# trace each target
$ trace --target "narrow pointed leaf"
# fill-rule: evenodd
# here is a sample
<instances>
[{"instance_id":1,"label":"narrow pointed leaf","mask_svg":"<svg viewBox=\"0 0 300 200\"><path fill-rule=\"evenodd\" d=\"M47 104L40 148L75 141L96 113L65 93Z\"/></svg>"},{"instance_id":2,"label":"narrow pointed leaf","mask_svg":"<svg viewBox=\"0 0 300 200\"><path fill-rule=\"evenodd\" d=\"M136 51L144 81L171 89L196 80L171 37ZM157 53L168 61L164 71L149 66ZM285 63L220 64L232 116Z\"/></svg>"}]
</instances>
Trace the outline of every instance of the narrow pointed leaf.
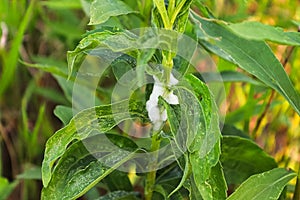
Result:
<instances>
[{"instance_id":1,"label":"narrow pointed leaf","mask_svg":"<svg viewBox=\"0 0 300 200\"><path fill-rule=\"evenodd\" d=\"M21 174L17 175L17 179L24 179L37 180L41 180L41 167L36 167L38 166L34 167L33 167L26 170Z\"/></svg>"},{"instance_id":2,"label":"narrow pointed leaf","mask_svg":"<svg viewBox=\"0 0 300 200\"><path fill-rule=\"evenodd\" d=\"M66 78L68 77L68 71L63 68L58 66L46 64L39 63L35 64L25 62L21 61L20 61L22 64L28 67L31 67L36 68L42 70L46 72Z\"/></svg>"},{"instance_id":3,"label":"narrow pointed leaf","mask_svg":"<svg viewBox=\"0 0 300 200\"><path fill-rule=\"evenodd\" d=\"M296 173L280 168L276 168L269 171L259 174L252 176L248 179L231 195L226 200L241 200L239 199L248 200L271 200L278 199L282 191L289 181L296 177Z\"/></svg>"},{"instance_id":4,"label":"narrow pointed leaf","mask_svg":"<svg viewBox=\"0 0 300 200\"><path fill-rule=\"evenodd\" d=\"M259 22L249 21L234 24L230 24L229 27L232 31L241 37L248 39L257 40L266 40L271 41L277 43L295 46L299 46L300 44L300 33L298 32L285 32L282 28L266 25Z\"/></svg>"},{"instance_id":5,"label":"narrow pointed leaf","mask_svg":"<svg viewBox=\"0 0 300 200\"><path fill-rule=\"evenodd\" d=\"M278 92L286 98L286 99L300 116L300 95L294 88L288 76L284 70L281 64L272 52L269 46L264 42L245 39L237 35L219 21L205 19L192 12L191 16L200 42L204 47L227 60L236 64L241 68L260 79L264 83Z\"/></svg>"}]
</instances>

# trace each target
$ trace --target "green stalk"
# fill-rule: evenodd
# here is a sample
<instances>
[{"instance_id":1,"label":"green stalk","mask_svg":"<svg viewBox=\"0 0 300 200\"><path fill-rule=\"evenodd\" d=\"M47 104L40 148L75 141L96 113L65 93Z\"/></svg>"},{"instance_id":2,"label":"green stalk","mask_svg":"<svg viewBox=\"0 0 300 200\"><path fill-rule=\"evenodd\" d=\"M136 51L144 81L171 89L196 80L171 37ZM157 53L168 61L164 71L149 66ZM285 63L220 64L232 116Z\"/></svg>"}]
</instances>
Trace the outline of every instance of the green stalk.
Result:
<instances>
[{"instance_id":1,"label":"green stalk","mask_svg":"<svg viewBox=\"0 0 300 200\"><path fill-rule=\"evenodd\" d=\"M158 151L160 147L161 138L160 137L160 128L159 131L155 132L152 136L151 151L154 155L154 160L149 161L150 171L146 176L145 193L145 199L147 200L151 200L152 198L156 177L156 173L158 157ZM173 57L172 52L163 52L163 59L164 75L166 79L166 84L168 84L170 80L170 76L173 66Z\"/></svg>"},{"instance_id":2,"label":"green stalk","mask_svg":"<svg viewBox=\"0 0 300 200\"><path fill-rule=\"evenodd\" d=\"M146 174L145 189L145 200L152 200L153 192L155 184L156 178L156 174L158 158L158 151L160 147L161 140L160 135L160 128L159 131L154 132L151 139L152 139L151 146L151 151L154 155L154 159L149 162L150 172ZM168 30L172 30L174 24L170 22L169 16L174 12L175 4L175 0L170 0L169 3L168 12L166 9L165 5L164 0L153 0L156 7L157 7L160 14L162 18L164 25L164 27ZM166 84L168 84L170 80L170 76L173 66L173 56L172 52L168 51L163 51L162 56L163 54L163 59L162 64L164 68L164 74L166 82Z\"/></svg>"},{"instance_id":3,"label":"green stalk","mask_svg":"<svg viewBox=\"0 0 300 200\"><path fill-rule=\"evenodd\" d=\"M153 152L154 156L154 160L149 161L150 168L150 172L148 173L146 177L145 190L145 200L152 200L153 191L155 183L156 178L156 174L158 155L158 151L160 147L161 138L160 137L160 132L161 131L157 132L152 136L151 152Z\"/></svg>"},{"instance_id":4,"label":"green stalk","mask_svg":"<svg viewBox=\"0 0 300 200\"><path fill-rule=\"evenodd\" d=\"M170 80L170 76L173 66L173 57L172 52L168 51L170 52L163 52L163 59L162 63L164 70L164 77L166 81L166 84L168 84Z\"/></svg>"}]
</instances>

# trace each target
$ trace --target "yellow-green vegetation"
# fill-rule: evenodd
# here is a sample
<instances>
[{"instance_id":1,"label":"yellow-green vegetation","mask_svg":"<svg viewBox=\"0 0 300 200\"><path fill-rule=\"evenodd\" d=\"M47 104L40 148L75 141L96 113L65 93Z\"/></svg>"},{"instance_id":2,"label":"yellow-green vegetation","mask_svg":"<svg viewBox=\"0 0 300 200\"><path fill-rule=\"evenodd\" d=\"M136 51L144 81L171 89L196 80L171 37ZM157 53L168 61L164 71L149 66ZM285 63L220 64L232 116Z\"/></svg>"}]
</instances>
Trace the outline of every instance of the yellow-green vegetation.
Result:
<instances>
[{"instance_id":1,"label":"yellow-green vegetation","mask_svg":"<svg viewBox=\"0 0 300 200\"><path fill-rule=\"evenodd\" d=\"M293 0L115 0L0 0L0 199L16 200L51 199L100 199L146 199L237 200L300 199L300 18L300 1Z\"/></svg>"}]
</instances>

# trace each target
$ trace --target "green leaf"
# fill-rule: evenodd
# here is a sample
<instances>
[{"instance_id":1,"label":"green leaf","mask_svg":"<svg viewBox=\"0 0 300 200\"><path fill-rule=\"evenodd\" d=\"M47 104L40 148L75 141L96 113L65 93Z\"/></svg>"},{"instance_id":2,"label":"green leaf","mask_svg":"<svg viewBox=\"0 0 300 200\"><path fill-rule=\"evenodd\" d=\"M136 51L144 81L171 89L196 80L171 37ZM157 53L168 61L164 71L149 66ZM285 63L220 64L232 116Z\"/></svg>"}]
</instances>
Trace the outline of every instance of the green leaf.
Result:
<instances>
[{"instance_id":1,"label":"green leaf","mask_svg":"<svg viewBox=\"0 0 300 200\"><path fill-rule=\"evenodd\" d=\"M0 199L7 199L7 198L11 193L17 185L18 183L18 181L13 181L15 182L9 183L9 182L6 178L0 177Z\"/></svg>"},{"instance_id":2,"label":"green leaf","mask_svg":"<svg viewBox=\"0 0 300 200\"><path fill-rule=\"evenodd\" d=\"M300 33L298 32L285 32L282 28L266 25L258 22L250 21L246 21L241 23L231 24L228 26L233 32L241 37L248 39L255 40L266 40L281 44L283 44L295 46L299 46L300 44Z\"/></svg>"},{"instance_id":3,"label":"green leaf","mask_svg":"<svg viewBox=\"0 0 300 200\"><path fill-rule=\"evenodd\" d=\"M42 190L42 199L48 200L49 199L57 200L66 199L75 199L81 196L94 186L100 181L124 163L130 160L134 155L137 149L137 145L130 139L119 135L107 134L99 134L80 141L73 143L65 152L56 165L51 178L49 185Z\"/></svg>"},{"instance_id":4,"label":"green leaf","mask_svg":"<svg viewBox=\"0 0 300 200\"><path fill-rule=\"evenodd\" d=\"M49 1L42 1L41 4L46 6L50 8L61 9L80 9L81 7L80 1L78 0L50 0L52 1L47 0Z\"/></svg>"},{"instance_id":5,"label":"green leaf","mask_svg":"<svg viewBox=\"0 0 300 200\"><path fill-rule=\"evenodd\" d=\"M276 168L269 171L260 174L254 175L249 178L244 182L240 186L227 200L241 200L239 199L248 200L269 200L278 199L283 189L287 184L291 180L296 177L296 173L280 168Z\"/></svg>"},{"instance_id":6,"label":"green leaf","mask_svg":"<svg viewBox=\"0 0 300 200\"><path fill-rule=\"evenodd\" d=\"M153 9L152 18L154 23L157 27L162 28L170 29L172 24L170 24L170 20L167 12L166 7L164 0L153 0L153 1L155 5Z\"/></svg>"},{"instance_id":7,"label":"green leaf","mask_svg":"<svg viewBox=\"0 0 300 200\"><path fill-rule=\"evenodd\" d=\"M198 124L200 120L200 116L202 115L202 108L196 96L191 92L193 91L188 90L184 87L178 87L174 89L175 93L178 97L180 106L177 105L173 106L169 105L166 101L163 101L163 105L166 109L171 131L173 138L171 139L175 142L174 148L183 153L188 149L196 135L199 128ZM205 151L202 153L205 155Z\"/></svg>"},{"instance_id":8,"label":"green leaf","mask_svg":"<svg viewBox=\"0 0 300 200\"><path fill-rule=\"evenodd\" d=\"M66 98L65 98L63 94L62 94L56 89L41 87L36 87L34 93L35 93L57 104L68 104L68 102Z\"/></svg>"},{"instance_id":9,"label":"green leaf","mask_svg":"<svg viewBox=\"0 0 300 200\"><path fill-rule=\"evenodd\" d=\"M177 186L168 196L169 197L171 196L179 190L184 184L188 178L191 172L190 167L189 159L188 154L184 154L185 161L185 165L183 175L180 182Z\"/></svg>"},{"instance_id":10,"label":"green leaf","mask_svg":"<svg viewBox=\"0 0 300 200\"><path fill-rule=\"evenodd\" d=\"M105 55L102 55L103 58L113 60L119 57L122 54L115 54L112 52L120 52L125 51L127 52L135 50L139 46L136 44L137 36L129 31L123 31L117 29L110 31L107 30L99 32L92 32L82 39L77 47L73 51L69 51L67 56L68 60L69 76L71 76L73 71L77 71L84 60L87 54L92 50L97 48L104 47L113 51L111 52L93 52L96 53L105 53ZM101 56L100 54L96 56Z\"/></svg>"},{"instance_id":11,"label":"green leaf","mask_svg":"<svg viewBox=\"0 0 300 200\"><path fill-rule=\"evenodd\" d=\"M129 71L133 69L136 65L136 60L132 57L129 56L125 54L123 55L122 55L113 61L111 65L112 69L113 72L115 76L118 81L119 84L120 82L120 80L124 74L125 74Z\"/></svg>"},{"instance_id":12,"label":"green leaf","mask_svg":"<svg viewBox=\"0 0 300 200\"><path fill-rule=\"evenodd\" d=\"M17 175L17 179L32 179L41 180L41 167L33 167L25 171L21 174Z\"/></svg>"},{"instance_id":13,"label":"green leaf","mask_svg":"<svg viewBox=\"0 0 300 200\"><path fill-rule=\"evenodd\" d=\"M221 131L223 136L237 136L243 138L250 139L250 136L241 130L232 125L228 124L224 124L222 129Z\"/></svg>"},{"instance_id":14,"label":"green leaf","mask_svg":"<svg viewBox=\"0 0 300 200\"><path fill-rule=\"evenodd\" d=\"M217 199L219 200L226 199L227 195L227 186L224 175L222 166L221 165L219 161L218 164L211 169L211 172L210 177L208 180L208 184L211 185L212 189L212 193L213 197L214 200Z\"/></svg>"},{"instance_id":15,"label":"green leaf","mask_svg":"<svg viewBox=\"0 0 300 200\"><path fill-rule=\"evenodd\" d=\"M55 107L54 112L55 116L56 116L62 121L64 125L67 125L69 123L73 116L73 112L71 107L63 106L59 105Z\"/></svg>"},{"instance_id":16,"label":"green leaf","mask_svg":"<svg viewBox=\"0 0 300 200\"><path fill-rule=\"evenodd\" d=\"M140 198L137 198L137 193L135 192L118 191L113 191L115 192L112 192L104 196L97 199L95 200L137 200Z\"/></svg>"},{"instance_id":17,"label":"green leaf","mask_svg":"<svg viewBox=\"0 0 300 200\"><path fill-rule=\"evenodd\" d=\"M224 169L226 180L228 184L236 184L236 185L240 184L252 175L264 172L272 169L277 167L275 160L261 149L259 146L249 139L237 137L238 136L223 136L221 150L222 148L222 152L220 160Z\"/></svg>"},{"instance_id":18,"label":"green leaf","mask_svg":"<svg viewBox=\"0 0 300 200\"><path fill-rule=\"evenodd\" d=\"M240 122L245 121L249 121L251 117L256 116L262 113L263 112L266 105L266 99L268 98L269 92L267 91L263 92L265 93L261 92L263 94L262 96L258 98L254 98L253 91L252 94L249 94L249 97L253 97L248 99L247 103L235 110L231 112L226 115L226 122L231 124ZM262 101L265 101L264 104L259 103ZM274 101L272 105L275 105L276 102ZM254 91L252 86L250 90ZM246 132L250 130L245 130Z\"/></svg>"},{"instance_id":19,"label":"green leaf","mask_svg":"<svg viewBox=\"0 0 300 200\"><path fill-rule=\"evenodd\" d=\"M206 84L201 81L193 75L189 74L185 78L190 88L196 96L200 101L202 113L198 113L201 115L199 119L203 124L197 125L200 127L197 133L194 138L190 136L189 141L188 139L188 144L192 144L188 147L190 152L194 152L196 150L202 152L201 156L206 154L213 148L216 143L220 140L221 134L219 127L219 123L218 110L213 98L213 97ZM189 105L191 107L191 103L190 105L187 104L187 108ZM193 107L190 109L195 109Z\"/></svg>"},{"instance_id":20,"label":"green leaf","mask_svg":"<svg viewBox=\"0 0 300 200\"><path fill-rule=\"evenodd\" d=\"M94 0L91 5L90 8L90 13L91 17L90 20L89 25L94 25L103 23L113 16L125 15L127 14L136 12L125 3L123 1L119 0Z\"/></svg>"},{"instance_id":21,"label":"green leaf","mask_svg":"<svg viewBox=\"0 0 300 200\"><path fill-rule=\"evenodd\" d=\"M147 78L145 76L145 72L147 64L154 54L156 49L146 49L143 51L139 52L137 59L137 68L136 68L138 84L141 87L143 85L143 81Z\"/></svg>"},{"instance_id":22,"label":"green leaf","mask_svg":"<svg viewBox=\"0 0 300 200\"><path fill-rule=\"evenodd\" d=\"M216 18L210 9L200 0L195 0L193 3L195 4L201 13L204 17L209 18L215 19Z\"/></svg>"},{"instance_id":23,"label":"green leaf","mask_svg":"<svg viewBox=\"0 0 300 200\"><path fill-rule=\"evenodd\" d=\"M183 175L182 170L179 165L176 162L172 163L172 164L157 171L157 175L156 182L158 184L164 185L162 184L174 184L174 187L176 187L180 181Z\"/></svg>"},{"instance_id":24,"label":"green leaf","mask_svg":"<svg viewBox=\"0 0 300 200\"><path fill-rule=\"evenodd\" d=\"M75 115L68 125L63 128L59 130L47 141L46 146L44 158L42 166L42 174L43 184L46 188L51 178L51 174L52 168L56 160L63 155L68 145L74 140L80 140L84 139L88 137L92 131L97 130L100 132L104 133L110 130L115 126L126 119L130 119L135 117L145 119L147 119L147 115L143 104L136 102L130 102L130 105L127 100L122 102L116 103L112 105L107 105L97 106L92 108L86 109ZM114 108L114 112L112 112L112 107Z\"/></svg>"},{"instance_id":25,"label":"green leaf","mask_svg":"<svg viewBox=\"0 0 300 200\"><path fill-rule=\"evenodd\" d=\"M183 200L187 199L188 194L186 190L183 188L182 188L178 191L174 193L171 197L168 197L167 194L174 190L176 186L173 185L175 184L165 184L161 185L157 184L159 185L155 185L154 191L157 193L154 193L152 200L153 199L162 199L161 196L163 196L163 199L166 200ZM160 194L159 197L157 194Z\"/></svg>"},{"instance_id":26,"label":"green leaf","mask_svg":"<svg viewBox=\"0 0 300 200\"><path fill-rule=\"evenodd\" d=\"M114 191L122 190L123 191L132 191L133 189L133 188L129 179L128 176L127 172L123 172L119 171L116 170L110 174L103 180L104 184L108 187L111 192ZM134 145L136 145L135 143Z\"/></svg>"},{"instance_id":27,"label":"green leaf","mask_svg":"<svg viewBox=\"0 0 300 200\"><path fill-rule=\"evenodd\" d=\"M165 200L169 199L168 198L168 195L166 190L164 189L162 185L158 184L155 184L154 188L154 192L155 192L159 194L164 197L162 198ZM155 193L153 194L156 195Z\"/></svg>"},{"instance_id":28,"label":"green leaf","mask_svg":"<svg viewBox=\"0 0 300 200\"><path fill-rule=\"evenodd\" d=\"M173 29L181 33L182 33L186 30L185 29L189 14L189 10L192 2L194 1L192 0L186 0L184 4L181 8L179 12L177 13L176 18L176 19L173 25ZM179 3L180 5L180 0Z\"/></svg>"},{"instance_id":29,"label":"green leaf","mask_svg":"<svg viewBox=\"0 0 300 200\"><path fill-rule=\"evenodd\" d=\"M189 63L190 65L189 61L186 61L188 60L182 58L182 57L177 55L177 56L173 58L173 60L174 64L173 69L183 76L186 74L189 68Z\"/></svg>"},{"instance_id":30,"label":"green leaf","mask_svg":"<svg viewBox=\"0 0 300 200\"><path fill-rule=\"evenodd\" d=\"M100 195L99 194L98 188L96 187L94 187L92 188L84 194L84 198L88 200L93 200L99 198Z\"/></svg>"},{"instance_id":31,"label":"green leaf","mask_svg":"<svg viewBox=\"0 0 300 200\"><path fill-rule=\"evenodd\" d=\"M152 8L151 19L151 23L152 21L153 26L155 26L159 28L163 28L164 26L161 16L157 7L156 6Z\"/></svg>"},{"instance_id":32,"label":"green leaf","mask_svg":"<svg viewBox=\"0 0 300 200\"><path fill-rule=\"evenodd\" d=\"M222 196L227 189L226 186L222 188L217 189L218 185L217 186L213 179L212 181L213 175L212 168L216 166L218 162L220 153L220 146L219 141L214 147L205 157L201 157L199 152L195 152L190 154L190 162L192 167L193 175L196 187L200 192L203 199L204 200L214 200L216 195L217 196ZM218 191L222 193L218 193L215 191ZM225 181L224 178L222 181L226 182ZM220 177L220 181L222 177L223 176ZM224 199L226 198L221 198Z\"/></svg>"},{"instance_id":33,"label":"green leaf","mask_svg":"<svg viewBox=\"0 0 300 200\"><path fill-rule=\"evenodd\" d=\"M184 186L189 192L189 199L191 200L195 199L199 200L203 200L200 192L197 187L193 176L192 176L185 182Z\"/></svg>"},{"instance_id":34,"label":"green leaf","mask_svg":"<svg viewBox=\"0 0 300 200\"><path fill-rule=\"evenodd\" d=\"M51 30L51 34L66 38L64 42L66 45L74 47L73 46L74 42L76 42L80 39L82 34L84 34L84 32L79 25L77 24L81 22L79 20L76 24L76 21L72 22L73 23L70 22L72 18L72 14L69 18L71 18L70 20L65 19L67 20L61 21L62 20L56 21L50 20L47 24L48 29ZM66 10L68 11L61 11L63 12L67 12L71 10ZM73 16L74 18L75 16L75 15Z\"/></svg>"},{"instance_id":35,"label":"green leaf","mask_svg":"<svg viewBox=\"0 0 300 200\"><path fill-rule=\"evenodd\" d=\"M269 47L266 43L259 41L247 40L235 34L227 27L219 21L213 20L208 20L199 16L193 12L191 16L195 26L200 42L204 47L223 58L234 63L251 74L255 76L268 86L274 89L286 98L287 100L300 116L300 96L294 88L282 65L274 55Z\"/></svg>"},{"instance_id":36,"label":"green leaf","mask_svg":"<svg viewBox=\"0 0 300 200\"><path fill-rule=\"evenodd\" d=\"M172 199L177 199L179 193L180 193L186 196L183 191L185 190L183 187L179 187L185 178L183 177L187 175L183 175L181 167L179 167L178 163L175 162L170 165L169 166L162 169L157 172L157 176L155 188L154 190L161 195L167 200ZM178 190L175 193L174 190ZM178 188L180 189L175 189ZM170 194L173 193L172 195ZM169 195L170 197L167 196Z\"/></svg>"},{"instance_id":37,"label":"green leaf","mask_svg":"<svg viewBox=\"0 0 300 200\"><path fill-rule=\"evenodd\" d=\"M63 92L63 93L66 98L70 103L74 100L73 98L73 94L74 82L72 81L67 80L66 76L65 78L55 75L53 75L56 80L58 83Z\"/></svg>"},{"instance_id":38,"label":"green leaf","mask_svg":"<svg viewBox=\"0 0 300 200\"><path fill-rule=\"evenodd\" d=\"M91 3L94 1L92 0L80 0L82 7L83 10L87 16L90 16L90 9Z\"/></svg>"},{"instance_id":39,"label":"green leaf","mask_svg":"<svg viewBox=\"0 0 300 200\"><path fill-rule=\"evenodd\" d=\"M223 174L223 171L218 171L216 166L218 162L220 154L220 139L221 135L219 127L219 123L218 112L217 107L207 86L193 75L189 75L185 78L191 86L194 92L199 99L202 106L203 114L205 118L202 122L207 124L202 124L205 128L200 130L197 134L189 150L191 152L190 157L190 161L192 168L195 183L201 194L204 200L209 199L225 199L227 187L224 183L225 181L224 176L219 176L219 181L215 178L212 170L215 169L215 173ZM194 152L190 150L198 150ZM201 126L201 120L199 125ZM205 154L202 153L204 150Z\"/></svg>"},{"instance_id":40,"label":"green leaf","mask_svg":"<svg viewBox=\"0 0 300 200\"><path fill-rule=\"evenodd\" d=\"M236 71L221 71L220 73L210 72L206 72L193 74L196 76L201 80L205 82L243 82L248 83L259 86L264 86L264 84L250 77L243 73Z\"/></svg>"},{"instance_id":41,"label":"green leaf","mask_svg":"<svg viewBox=\"0 0 300 200\"><path fill-rule=\"evenodd\" d=\"M21 61L20 61L22 64L28 67L31 67L39 69L43 71L48 72L52 74L60 76L66 78L68 77L68 71L66 70L62 67L61 67L54 65L38 63L37 64L33 64Z\"/></svg>"},{"instance_id":42,"label":"green leaf","mask_svg":"<svg viewBox=\"0 0 300 200\"><path fill-rule=\"evenodd\" d=\"M211 94L207 86L193 75L188 75L184 78L186 82L180 83L175 87L174 91L178 97L180 108L177 106L170 106L165 101L164 105L167 111L167 114L170 125L171 131L173 135L175 144L180 151L185 152L188 148L189 154L189 160L194 179L196 184L196 188L201 192L203 199L213 199L213 196L218 195L222 196L222 193L215 194L216 187L216 183L211 175L211 169L217 165L221 151L220 148L220 140L221 134L219 128L219 120L215 102L212 99ZM226 185L223 184L224 188L220 187L220 191L226 192Z\"/></svg>"},{"instance_id":43,"label":"green leaf","mask_svg":"<svg viewBox=\"0 0 300 200\"><path fill-rule=\"evenodd\" d=\"M69 75L70 77L74 76L73 72L77 72L81 65L88 55L93 56L97 56L97 58L103 66L101 69L105 69L106 66L113 65L120 60L125 59L128 64L132 66L137 66L136 70L139 82L143 81L143 77L145 69L145 65L147 65L150 59L152 59L156 49L169 50L174 54L176 54L178 44L178 33L167 30L159 30L147 28L141 32L139 36L129 31L117 29L92 31L84 38L80 42L78 46L72 51L68 51L68 61ZM151 74L150 69L158 71L158 69L148 65L147 72ZM137 58L137 64L133 63L131 59L125 57L130 57ZM193 51L188 51L183 53L188 56L192 56ZM182 39L179 42L184 42Z\"/></svg>"}]
</instances>

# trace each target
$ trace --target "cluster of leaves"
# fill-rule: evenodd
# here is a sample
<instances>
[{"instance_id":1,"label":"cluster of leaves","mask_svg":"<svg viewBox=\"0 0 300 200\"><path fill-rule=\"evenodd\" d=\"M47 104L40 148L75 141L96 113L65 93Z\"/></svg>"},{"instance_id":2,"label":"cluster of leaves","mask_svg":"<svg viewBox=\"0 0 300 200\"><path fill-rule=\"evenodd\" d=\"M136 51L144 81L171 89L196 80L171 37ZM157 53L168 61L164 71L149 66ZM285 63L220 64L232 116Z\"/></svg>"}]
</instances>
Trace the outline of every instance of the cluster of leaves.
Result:
<instances>
[{"instance_id":1,"label":"cluster of leaves","mask_svg":"<svg viewBox=\"0 0 300 200\"><path fill-rule=\"evenodd\" d=\"M43 71L24 67L22 61L31 62L39 62L48 63L44 67L49 67L53 65L58 66L62 69L67 65L65 59L65 53L67 49L72 49L80 39L86 28L85 24L88 20L81 11L82 7L80 1L64 1L63 5L60 1L32 1L22 0L18 1L0 0L0 76L0 185L0 199L36 199L40 194L41 188L40 184L41 176L40 166L42 161L45 142L61 125L53 114L53 104L68 104L67 96L62 95L57 86L54 79ZM78 25L82 21L83 25Z\"/></svg>"},{"instance_id":2,"label":"cluster of leaves","mask_svg":"<svg viewBox=\"0 0 300 200\"><path fill-rule=\"evenodd\" d=\"M113 58L115 62L109 63L108 69L114 73L114 81L119 79L130 70L134 70L138 80L136 84L141 85L146 75L159 75L162 69L156 68L157 64L163 64L163 72L167 78L172 68L179 72L180 82L172 88L179 100L179 105L170 105L160 97L160 104L167 112L168 120L159 134L152 134L152 138L142 139L134 138L125 132L114 128L119 124L128 120L136 120L150 124L145 105L152 84L146 86L146 93L132 94L130 99L105 105L101 104L109 102L110 88L105 91L100 83L97 89L97 93L94 97L97 106L81 110L80 106L75 105L76 114L72 119L72 108L64 106L57 107L55 113L66 126L54 134L47 142L42 169L42 178L43 184L42 199L75 199L83 195L92 199L174 199L275 199L284 198L286 192L284 188L290 180L295 177L296 173L277 167L277 163L250 139L232 126L225 124L222 131L219 127L219 117L216 111L218 106L206 84L201 79L201 75L192 69L184 59L176 55L178 50L171 43L171 36L166 36L162 43L167 46L162 50L157 50L161 46L150 40L149 35L125 30L150 26L174 31L188 35L207 50L236 65L258 79L246 78L243 73L233 72L220 73L225 80L239 80L272 88L284 97L299 115L300 113L300 96L294 88L282 65L274 55L266 41L293 46L300 46L300 33L288 32L256 22L247 22L232 24L216 19L210 11L198 0L143 1L99 0L89 1L82 1L86 11L90 16L90 25L94 25L96 29L87 33L76 48L68 53L68 72L60 68L47 65L29 65L53 73L62 86L68 99L72 100L71 90L77 75L83 75L79 71L81 65L94 50L105 47L106 53L97 55L104 67L106 60ZM131 161L138 152L149 153L155 150L156 140L162 145L171 144L174 162L159 170L135 175L135 179L143 181L138 184L129 179L129 173L118 171L118 167ZM95 74L84 72L87 80L82 80L83 88L88 90L90 79L94 78ZM0 180L0 193L11 188L6 180ZM106 141L108 138L120 150L112 152ZM97 188L105 189L106 194L102 196L98 194ZM143 187L144 193L134 187L138 185ZM92 151L85 146L93 147ZM158 162L163 163L167 158ZM295 199L299 198L295 192Z\"/></svg>"},{"instance_id":3,"label":"cluster of leaves","mask_svg":"<svg viewBox=\"0 0 300 200\"><path fill-rule=\"evenodd\" d=\"M114 23L116 19L120 21L128 19L140 21L141 26L145 25L152 4L145 3L138 11L124 1L116 0L112 1L94 0L90 5L90 25L97 25L98 29L87 33L75 50L68 53L69 71L68 77L72 80L89 53L100 47L109 50L106 55L97 54L100 59L122 53L128 55L120 57L110 64L117 79L133 68L139 81L143 80L145 71L149 75L158 74L160 69L153 68L153 63L163 63L163 73L170 73L170 66L180 70L181 81L172 89L178 97L180 105L170 105L160 97L160 104L167 112L168 122L161 131L142 142L124 132L122 134L112 131L114 127L123 121L130 119L138 119L144 122L148 121L145 100L140 102L136 96L128 100L106 105L102 105L86 109L78 113L65 127L54 134L47 143L42 169L43 184L42 199L76 199L101 183L105 184L108 194L98 199L138 199L145 194L145 199L202 199L206 200L219 199L278 199L284 197L286 184L297 175L296 173L277 167L277 163L253 142L231 126L226 125L221 134L216 104L206 84L187 71L189 66L177 56L168 39L164 40L169 49L157 50L141 49L139 36L132 32L125 30L121 23ZM274 55L266 41L295 46L300 45L300 34L295 32L285 32L280 29L254 22L229 24L214 18L210 11L200 2L187 0L166 2L159 0L154 0L150 25L191 35L198 43L209 51L233 63L254 76L265 86L273 89L284 96L297 113L300 114L300 99L282 65ZM152 152L157 142L161 143L172 144L172 151L177 161L157 171L139 174L139 178L144 180L145 193L134 192L127 173L114 170L132 159L137 151ZM103 138L108 139L121 149L127 148L127 155L121 151L108 152ZM197 7L201 12L201 16L191 9ZM86 149L86 144L93 146L92 152ZM148 38L143 38L143 44L147 46ZM113 23L115 28L106 27ZM149 65L140 69L141 64ZM170 64L170 58L176 62ZM150 42L152 48L157 46ZM130 115L126 112L128 105ZM240 73L235 77L242 77ZM114 183L119 180L121 184ZM179 157L177 152L182 152ZM66 118L60 114L60 118Z\"/></svg>"}]
</instances>

